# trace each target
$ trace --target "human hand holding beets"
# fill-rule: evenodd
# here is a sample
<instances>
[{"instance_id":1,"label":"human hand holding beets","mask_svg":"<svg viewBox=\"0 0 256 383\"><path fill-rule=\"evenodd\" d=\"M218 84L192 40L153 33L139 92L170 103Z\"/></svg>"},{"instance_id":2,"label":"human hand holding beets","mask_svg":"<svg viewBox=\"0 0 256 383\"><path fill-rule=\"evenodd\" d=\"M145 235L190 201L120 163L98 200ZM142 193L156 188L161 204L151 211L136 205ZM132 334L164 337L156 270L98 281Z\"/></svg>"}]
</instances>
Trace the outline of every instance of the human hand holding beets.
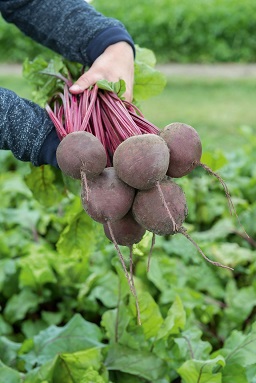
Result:
<instances>
[{"instance_id":1,"label":"human hand holding beets","mask_svg":"<svg viewBox=\"0 0 256 383\"><path fill-rule=\"evenodd\" d=\"M124 96L127 101L131 102L133 97L134 66L134 55L132 47L127 43L122 41L109 46L105 50L94 62L87 72L84 73L70 88L70 92L74 94L82 93L83 91L93 85L98 81L103 79L112 82L116 82L121 79L125 81L126 85L126 89Z\"/></svg>"}]
</instances>

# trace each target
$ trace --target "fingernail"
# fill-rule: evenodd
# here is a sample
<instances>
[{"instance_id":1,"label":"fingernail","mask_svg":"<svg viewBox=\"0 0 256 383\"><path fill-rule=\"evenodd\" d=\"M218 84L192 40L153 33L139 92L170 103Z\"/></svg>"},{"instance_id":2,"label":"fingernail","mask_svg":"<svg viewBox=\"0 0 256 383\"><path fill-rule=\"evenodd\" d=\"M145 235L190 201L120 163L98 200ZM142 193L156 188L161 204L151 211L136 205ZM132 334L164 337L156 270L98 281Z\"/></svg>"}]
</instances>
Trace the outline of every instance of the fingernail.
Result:
<instances>
[{"instance_id":1,"label":"fingernail","mask_svg":"<svg viewBox=\"0 0 256 383\"><path fill-rule=\"evenodd\" d=\"M72 85L69 89L71 91L78 92L82 92L83 91L81 87L77 84Z\"/></svg>"}]
</instances>

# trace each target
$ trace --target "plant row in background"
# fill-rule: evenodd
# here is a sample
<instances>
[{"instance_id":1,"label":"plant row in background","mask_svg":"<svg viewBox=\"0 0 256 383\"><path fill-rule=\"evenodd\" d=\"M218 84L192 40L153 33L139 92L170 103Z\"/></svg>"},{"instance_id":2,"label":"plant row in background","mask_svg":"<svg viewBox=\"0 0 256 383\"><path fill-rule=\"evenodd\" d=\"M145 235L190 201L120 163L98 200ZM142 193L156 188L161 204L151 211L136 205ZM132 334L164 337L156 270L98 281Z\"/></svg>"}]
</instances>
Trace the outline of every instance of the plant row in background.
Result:
<instances>
[{"instance_id":1,"label":"plant row in background","mask_svg":"<svg viewBox=\"0 0 256 383\"><path fill-rule=\"evenodd\" d=\"M92 5L107 16L118 18L124 23L136 43L153 50L157 57L158 61L189 62L254 62L256 58L256 45L254 37L256 32L256 6L254 0L229 0L225 1L219 0L196 0L192 2L187 0L181 2L176 0L143 0L138 3L134 0L125 1L121 3L117 0L107 3L102 0L93 0ZM26 56L32 58L43 51L45 55L48 51L24 36L14 27L0 19L0 43L3 48L0 61L23 61Z\"/></svg>"}]
</instances>

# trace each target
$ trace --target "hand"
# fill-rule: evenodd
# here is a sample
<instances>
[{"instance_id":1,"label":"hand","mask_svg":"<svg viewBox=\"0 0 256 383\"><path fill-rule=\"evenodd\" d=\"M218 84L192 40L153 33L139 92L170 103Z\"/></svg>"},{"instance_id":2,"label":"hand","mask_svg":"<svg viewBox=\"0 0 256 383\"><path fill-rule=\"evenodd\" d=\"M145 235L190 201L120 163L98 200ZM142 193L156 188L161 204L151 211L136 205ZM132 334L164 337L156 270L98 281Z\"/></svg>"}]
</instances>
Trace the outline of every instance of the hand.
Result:
<instances>
[{"instance_id":1,"label":"hand","mask_svg":"<svg viewBox=\"0 0 256 383\"><path fill-rule=\"evenodd\" d=\"M124 96L127 101L131 102L133 97L134 66L134 56L132 48L127 42L118 42L108 47L94 62L87 72L82 75L70 88L70 92L74 94L82 93L83 91L93 85L98 81L103 79L112 82L116 82L121 79L125 81L126 85L126 89Z\"/></svg>"}]
</instances>

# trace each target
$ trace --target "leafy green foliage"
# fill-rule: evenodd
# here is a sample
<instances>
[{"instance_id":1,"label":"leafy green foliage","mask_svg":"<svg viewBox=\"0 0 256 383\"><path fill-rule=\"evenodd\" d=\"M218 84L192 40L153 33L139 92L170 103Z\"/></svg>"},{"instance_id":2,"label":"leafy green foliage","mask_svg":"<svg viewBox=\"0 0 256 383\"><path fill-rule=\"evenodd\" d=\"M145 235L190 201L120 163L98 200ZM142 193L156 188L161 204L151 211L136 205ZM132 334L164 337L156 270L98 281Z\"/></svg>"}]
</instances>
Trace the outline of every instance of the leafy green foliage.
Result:
<instances>
[{"instance_id":1,"label":"leafy green foliage","mask_svg":"<svg viewBox=\"0 0 256 383\"><path fill-rule=\"evenodd\" d=\"M102 13L108 16L117 18L123 22L137 44L151 49L156 53L158 60L181 62L241 62L255 62L255 43L253 39L255 32L255 2L251 0L246 0L242 2L238 0L209 0L197 0L193 1L187 0L181 2L176 0L143 0L138 3L134 0L121 3L117 0L113 0L110 5L103 0L94 0L92 4Z\"/></svg>"},{"instance_id":2,"label":"leafy green foliage","mask_svg":"<svg viewBox=\"0 0 256 383\"><path fill-rule=\"evenodd\" d=\"M186 223L187 230L210 258L234 267L234 272L214 267L206 262L184 236L157 237L148 272L147 264L152 235L148 233L134 249L134 274L141 312L142 326L137 325L135 303L114 248L104 236L102 226L92 221L82 210L79 194L79 185L70 182L50 167L32 168L13 159L10 154L3 152L0 157L1 172L0 185L2 192L0 222L0 299L1 303L0 324L0 380L13 383L70 383L112 383L119 382L140 383L144 382L163 383L175 382L250 383L256 380L256 324L255 243L245 236L241 224L252 238L256 238L255 219L256 206L254 196L256 143L248 128L245 132L251 144L228 157L221 153L205 153L204 160L223 176L228 185L241 222L230 216L223 190L218 181L200 169L178 181L186 193L189 211ZM126 262L129 256L126 248L121 248Z\"/></svg>"},{"instance_id":3,"label":"leafy green foliage","mask_svg":"<svg viewBox=\"0 0 256 383\"><path fill-rule=\"evenodd\" d=\"M82 68L81 64L71 62L62 58L58 55L53 54L50 60L40 55L33 60L26 59L23 65L23 76L32 84L33 88L32 97L34 101L43 107L52 97L58 90L63 90L64 82L67 79L76 80L82 73ZM148 49L137 46L136 47L136 56L134 66L134 85L133 94L135 100L145 100L161 93L166 84L166 79L164 74L155 69L156 62L156 58L153 52ZM115 83L104 80L99 80L97 84L99 88L117 93L120 99L125 91L125 82L121 80Z\"/></svg>"}]
</instances>

